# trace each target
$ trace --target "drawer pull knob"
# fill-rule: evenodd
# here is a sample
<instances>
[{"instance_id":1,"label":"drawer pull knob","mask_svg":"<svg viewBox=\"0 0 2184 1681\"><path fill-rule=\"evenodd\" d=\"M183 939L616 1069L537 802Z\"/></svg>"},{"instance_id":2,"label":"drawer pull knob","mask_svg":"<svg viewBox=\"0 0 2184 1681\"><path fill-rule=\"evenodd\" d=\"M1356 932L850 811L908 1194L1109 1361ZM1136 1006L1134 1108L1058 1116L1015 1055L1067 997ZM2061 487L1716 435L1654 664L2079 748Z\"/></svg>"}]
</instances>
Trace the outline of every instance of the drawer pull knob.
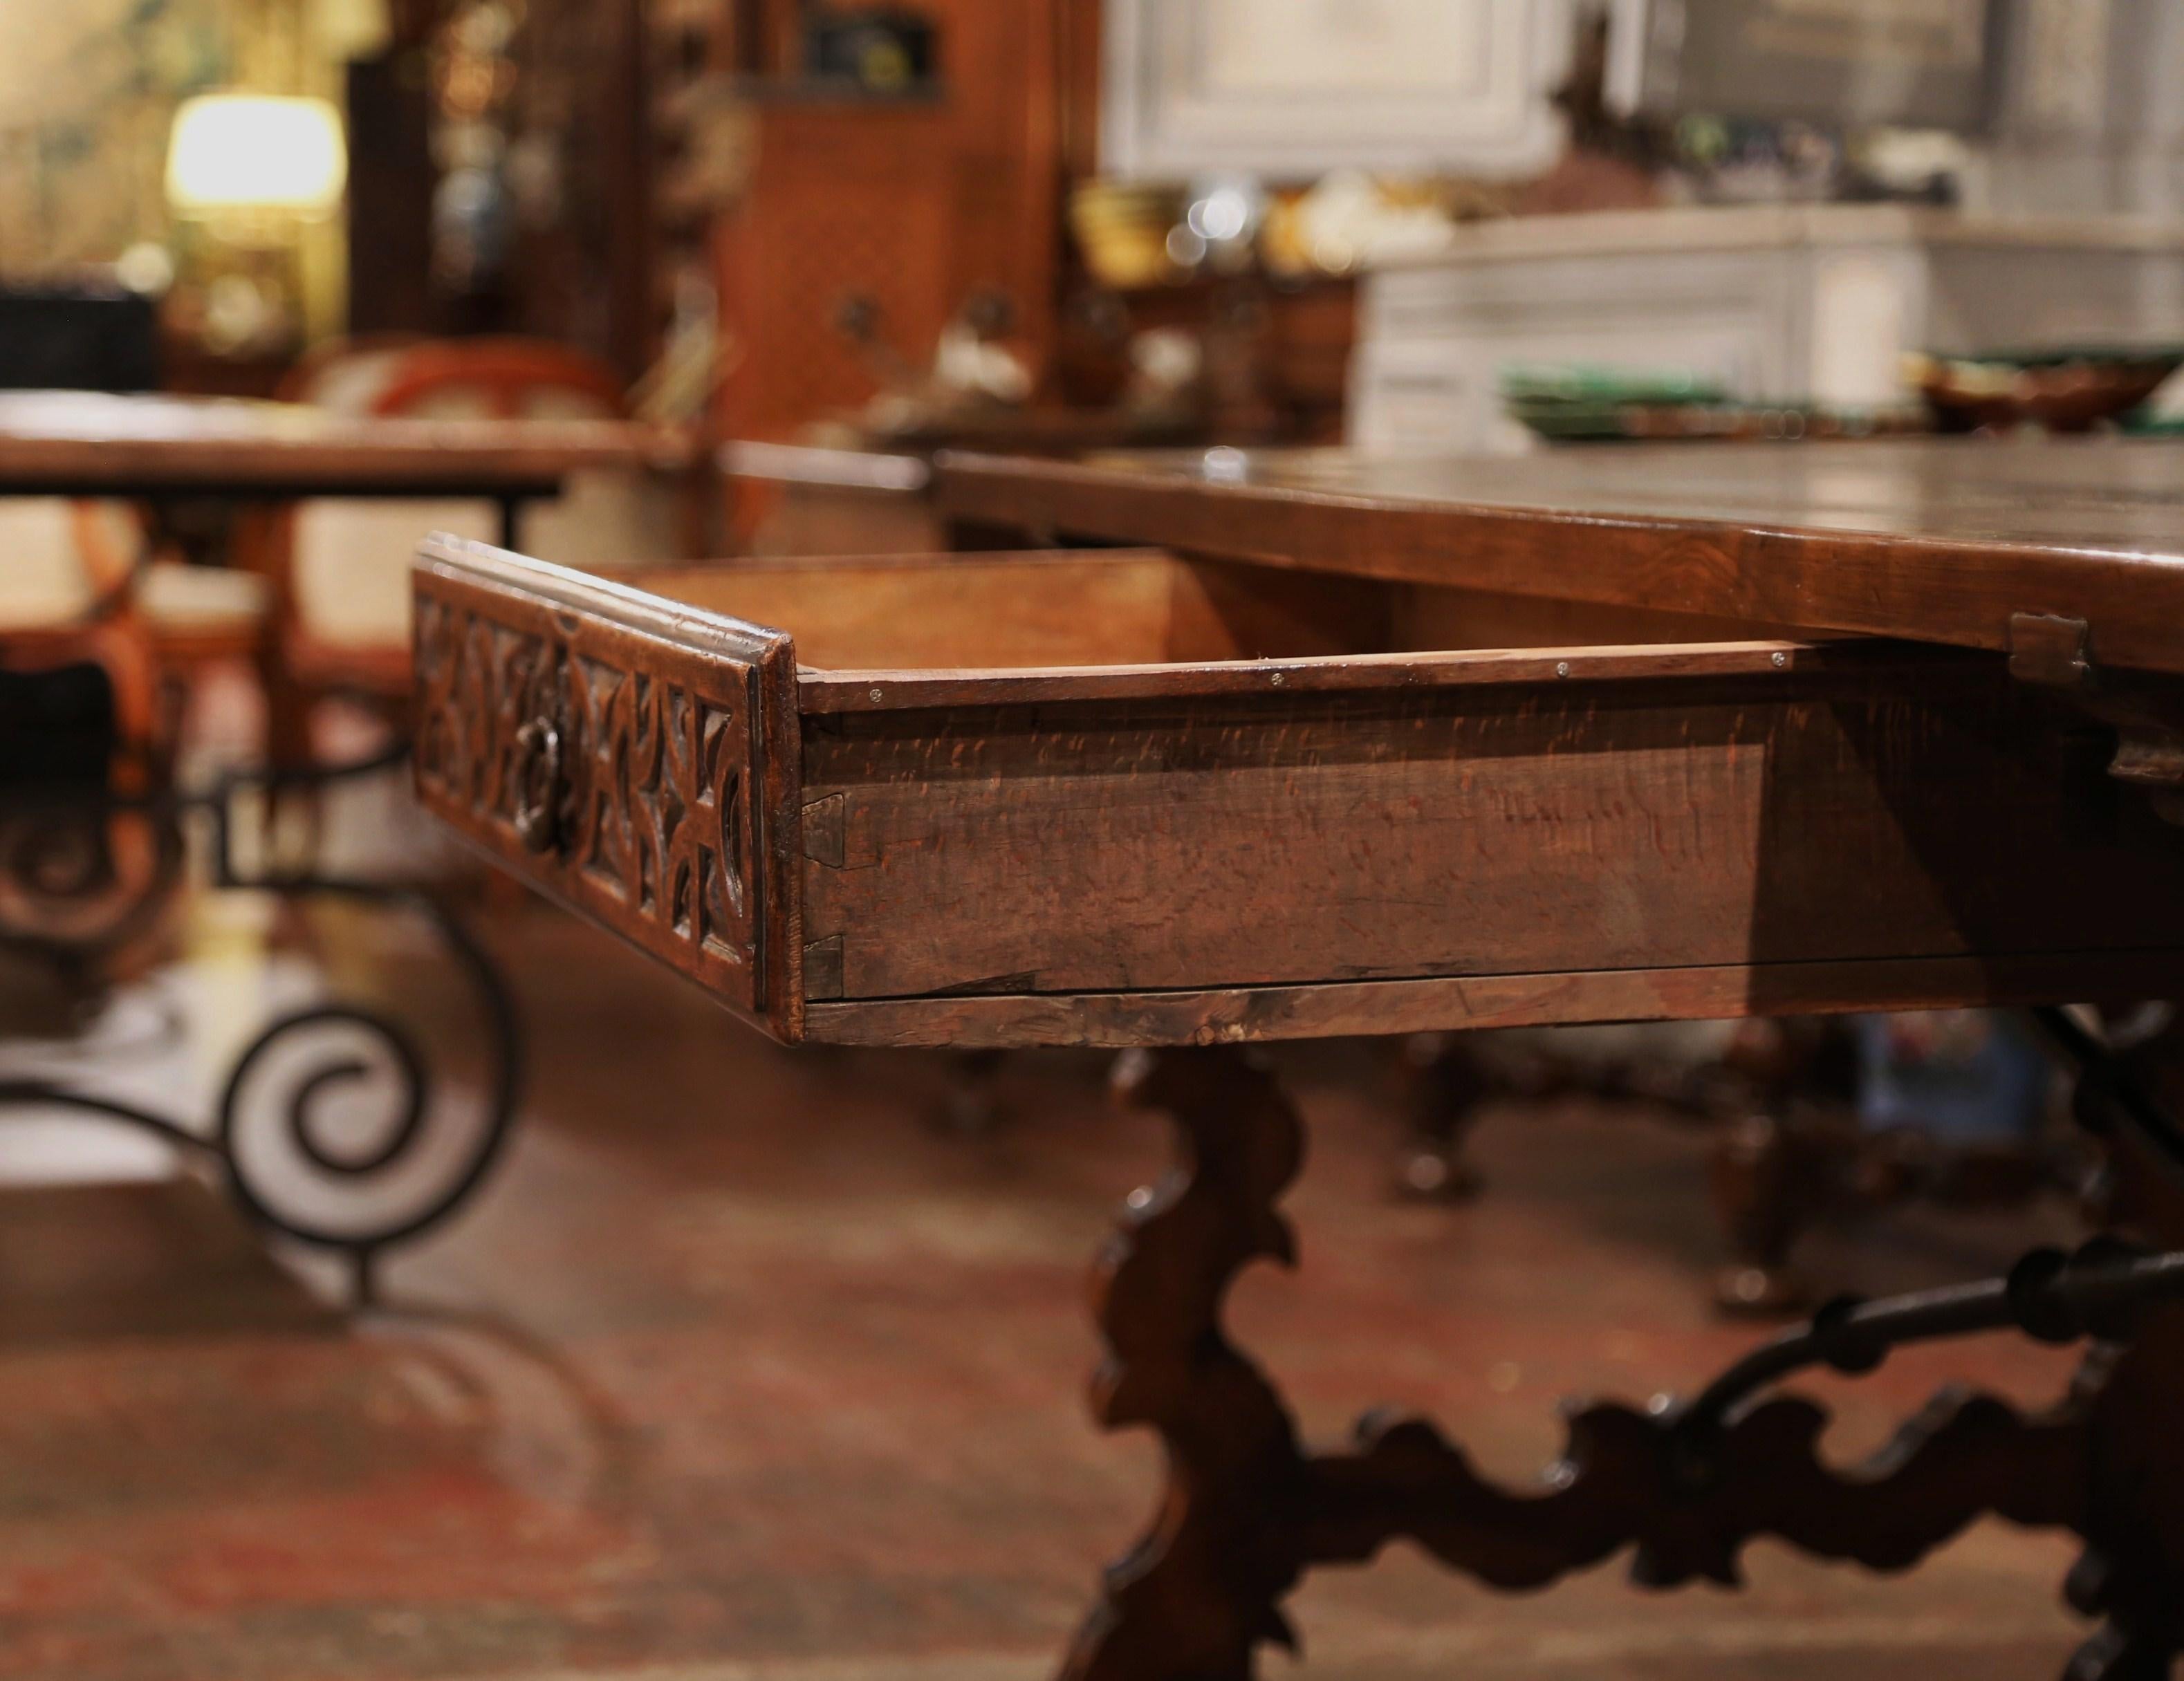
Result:
<instances>
[{"instance_id":1,"label":"drawer pull knob","mask_svg":"<svg viewBox=\"0 0 2184 1681\"><path fill-rule=\"evenodd\" d=\"M549 720L540 718L526 722L517 732L516 800L513 825L520 842L531 852L543 854L552 850L557 843L562 775L562 743L560 730Z\"/></svg>"}]
</instances>

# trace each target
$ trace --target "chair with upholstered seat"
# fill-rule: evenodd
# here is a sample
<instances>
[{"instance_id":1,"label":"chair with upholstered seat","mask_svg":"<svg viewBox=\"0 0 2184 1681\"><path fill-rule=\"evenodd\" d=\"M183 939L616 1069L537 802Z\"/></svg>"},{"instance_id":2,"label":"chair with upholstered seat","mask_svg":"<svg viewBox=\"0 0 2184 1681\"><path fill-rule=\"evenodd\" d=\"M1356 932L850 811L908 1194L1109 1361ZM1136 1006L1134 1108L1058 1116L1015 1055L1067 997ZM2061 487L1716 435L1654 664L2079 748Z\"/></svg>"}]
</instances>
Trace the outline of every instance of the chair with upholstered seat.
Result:
<instances>
[{"instance_id":1,"label":"chair with upholstered seat","mask_svg":"<svg viewBox=\"0 0 2184 1681\"><path fill-rule=\"evenodd\" d=\"M453 501L366 502L326 498L302 504L266 520L258 563L272 581L277 624L266 681L276 724L276 757L308 757L308 718L320 699L337 693L365 702L390 719L404 716L410 685L408 564L419 537L435 529L488 542L499 538L498 513L488 504ZM521 420L627 417L627 407L616 376L591 358L557 344L510 338L428 341L376 339L349 342L326 348L301 365L282 395L355 414L388 416ZM625 475L578 475L561 504L535 511L526 532L526 548L551 559L625 562L656 546L643 500Z\"/></svg>"},{"instance_id":2,"label":"chair with upholstered seat","mask_svg":"<svg viewBox=\"0 0 2184 1681\"><path fill-rule=\"evenodd\" d=\"M161 705L162 672L156 628L138 604L146 559L125 508L37 498L0 504L0 529L11 563L0 578L0 949L31 951L95 986L103 969L135 941L164 904L177 876L181 848L170 815L153 809L170 783L175 750L170 709Z\"/></svg>"}]
</instances>

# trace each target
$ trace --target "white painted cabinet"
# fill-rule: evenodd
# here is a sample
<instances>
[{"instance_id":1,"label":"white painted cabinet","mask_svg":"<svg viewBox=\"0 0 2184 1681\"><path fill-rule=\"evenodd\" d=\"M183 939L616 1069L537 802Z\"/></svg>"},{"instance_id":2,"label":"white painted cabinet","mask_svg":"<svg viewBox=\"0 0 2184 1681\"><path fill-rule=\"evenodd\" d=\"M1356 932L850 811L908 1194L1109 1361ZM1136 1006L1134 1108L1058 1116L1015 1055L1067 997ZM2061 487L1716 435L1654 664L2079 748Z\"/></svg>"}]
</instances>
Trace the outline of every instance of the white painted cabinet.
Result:
<instances>
[{"instance_id":1,"label":"white painted cabinet","mask_svg":"<svg viewBox=\"0 0 2184 1681\"><path fill-rule=\"evenodd\" d=\"M1736 396L1867 406L1898 396L1901 355L1919 348L1964 353L2068 341L2184 341L2184 228L2158 223L1988 220L1890 206L1688 209L1534 219L1468 228L1451 254L1367 277L1351 381L1351 442L1373 451L1524 449L1529 436L1502 415L1500 376L1513 365L1584 363L1636 371L1694 370L1717 377Z\"/></svg>"}]
</instances>

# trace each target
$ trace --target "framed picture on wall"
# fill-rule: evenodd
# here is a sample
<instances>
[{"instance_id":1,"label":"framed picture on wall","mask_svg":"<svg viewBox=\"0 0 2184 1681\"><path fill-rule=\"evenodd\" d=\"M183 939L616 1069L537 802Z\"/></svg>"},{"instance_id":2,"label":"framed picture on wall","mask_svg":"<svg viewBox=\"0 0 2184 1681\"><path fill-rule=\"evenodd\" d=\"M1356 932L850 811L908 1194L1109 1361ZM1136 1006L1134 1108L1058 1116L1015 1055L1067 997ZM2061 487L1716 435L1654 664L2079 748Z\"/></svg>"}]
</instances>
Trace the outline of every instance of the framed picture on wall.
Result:
<instances>
[{"instance_id":1,"label":"framed picture on wall","mask_svg":"<svg viewBox=\"0 0 2184 1681\"><path fill-rule=\"evenodd\" d=\"M1173 179L1230 171L1275 179L1312 177L1333 168L1518 176L1544 170L1559 155L1563 128L1549 97L1568 70L1572 39L1572 0L1107 0L1105 19L1106 95L1101 142L1103 170L1125 177Z\"/></svg>"},{"instance_id":2,"label":"framed picture on wall","mask_svg":"<svg viewBox=\"0 0 2184 1681\"><path fill-rule=\"evenodd\" d=\"M1757 120L1799 120L1830 124L1885 124L1968 132L1986 127L1993 108L2000 19L1992 0L1613 0L1610 97L1622 109L1670 114L1700 112Z\"/></svg>"}]
</instances>

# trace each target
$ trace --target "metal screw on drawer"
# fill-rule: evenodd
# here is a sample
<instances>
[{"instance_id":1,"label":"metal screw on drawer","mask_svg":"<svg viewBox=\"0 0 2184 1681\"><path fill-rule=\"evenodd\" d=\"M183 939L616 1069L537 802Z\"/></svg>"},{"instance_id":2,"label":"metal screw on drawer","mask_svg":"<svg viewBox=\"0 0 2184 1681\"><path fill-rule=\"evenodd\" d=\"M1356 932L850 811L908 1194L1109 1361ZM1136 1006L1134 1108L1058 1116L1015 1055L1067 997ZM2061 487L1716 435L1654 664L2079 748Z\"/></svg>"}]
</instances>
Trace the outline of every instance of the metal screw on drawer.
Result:
<instances>
[{"instance_id":1,"label":"metal screw on drawer","mask_svg":"<svg viewBox=\"0 0 2184 1681\"><path fill-rule=\"evenodd\" d=\"M1773 665L1779 669L1786 667L1789 660L1786 653L1777 651L1771 657Z\"/></svg>"},{"instance_id":2,"label":"metal screw on drawer","mask_svg":"<svg viewBox=\"0 0 2184 1681\"><path fill-rule=\"evenodd\" d=\"M517 838L527 850L542 854L552 850L556 843L562 764L562 743L560 730L552 721L543 718L532 720L520 727L515 738L518 757L516 769L517 803L513 821Z\"/></svg>"},{"instance_id":3,"label":"metal screw on drawer","mask_svg":"<svg viewBox=\"0 0 2184 1681\"><path fill-rule=\"evenodd\" d=\"M1567 678L1570 676L1571 667L1568 661L1557 662L1555 670L1557 678Z\"/></svg>"}]
</instances>

